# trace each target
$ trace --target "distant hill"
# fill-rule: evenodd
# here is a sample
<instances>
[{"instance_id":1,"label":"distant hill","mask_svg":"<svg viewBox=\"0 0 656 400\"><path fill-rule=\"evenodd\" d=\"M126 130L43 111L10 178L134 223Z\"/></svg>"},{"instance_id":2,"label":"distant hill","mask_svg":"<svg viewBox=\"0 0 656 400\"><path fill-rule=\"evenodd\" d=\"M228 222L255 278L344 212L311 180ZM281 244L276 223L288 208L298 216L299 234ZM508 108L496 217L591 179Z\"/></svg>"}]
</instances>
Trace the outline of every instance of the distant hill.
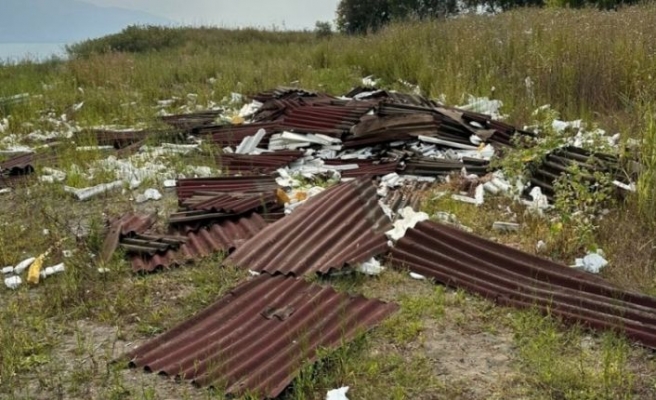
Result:
<instances>
[{"instance_id":1,"label":"distant hill","mask_svg":"<svg viewBox=\"0 0 656 400\"><path fill-rule=\"evenodd\" d=\"M72 0L23 0L13 1L1 0L0 5L0 43L70 43L97 37L120 31L128 25L137 24L167 25L173 23L169 20L143 12L111 7L101 7L80 1Z\"/></svg>"}]
</instances>

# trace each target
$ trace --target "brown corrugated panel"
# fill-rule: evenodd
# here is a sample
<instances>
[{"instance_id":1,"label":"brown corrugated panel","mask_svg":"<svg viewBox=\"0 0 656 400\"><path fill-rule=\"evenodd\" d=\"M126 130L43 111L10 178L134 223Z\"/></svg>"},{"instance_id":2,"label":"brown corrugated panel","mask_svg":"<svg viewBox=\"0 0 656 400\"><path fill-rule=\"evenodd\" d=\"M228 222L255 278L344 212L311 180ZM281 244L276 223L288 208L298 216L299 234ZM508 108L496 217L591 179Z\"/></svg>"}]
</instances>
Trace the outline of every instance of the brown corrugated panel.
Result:
<instances>
[{"instance_id":1,"label":"brown corrugated panel","mask_svg":"<svg viewBox=\"0 0 656 400\"><path fill-rule=\"evenodd\" d=\"M397 311L398 305L337 292L331 288L309 283L297 278L280 276L272 277L265 274L240 285L218 301L179 325L128 353L131 367L143 368L147 371L192 381L199 386L210 386L222 391L227 395L239 396L248 393L259 398L276 398L281 394L303 367L317 361L319 349L335 349L363 334Z\"/></svg>"},{"instance_id":2,"label":"brown corrugated panel","mask_svg":"<svg viewBox=\"0 0 656 400\"><path fill-rule=\"evenodd\" d=\"M419 210L422 201L425 197L429 188L430 188L432 184L428 182L412 181L414 182L409 182L400 187L393 190L390 190L383 200L383 203L390 207L390 208L394 213L394 217L401 210L406 207L410 207L415 210Z\"/></svg>"},{"instance_id":3,"label":"brown corrugated panel","mask_svg":"<svg viewBox=\"0 0 656 400\"><path fill-rule=\"evenodd\" d=\"M192 210L222 212L236 214L240 214L260 208L264 208L277 202L277 197L274 191L267 193L239 194L215 193L208 192L208 194L198 193L184 201L182 205Z\"/></svg>"},{"instance_id":4,"label":"brown corrugated panel","mask_svg":"<svg viewBox=\"0 0 656 400\"><path fill-rule=\"evenodd\" d=\"M182 200L189 198L196 192L203 191L209 191L233 193L265 193L274 191L279 187L273 177L265 175L263 176L231 176L208 178L179 179L176 183L176 192L179 199Z\"/></svg>"},{"instance_id":5,"label":"brown corrugated panel","mask_svg":"<svg viewBox=\"0 0 656 400\"><path fill-rule=\"evenodd\" d=\"M154 214L142 214L131 212L109 221L108 226L108 232L102 247L100 258L102 262L108 262L118 246L121 238L126 236L143 233L155 223L156 218Z\"/></svg>"},{"instance_id":6,"label":"brown corrugated panel","mask_svg":"<svg viewBox=\"0 0 656 400\"><path fill-rule=\"evenodd\" d=\"M395 161L371 160L359 160L325 159L324 161L325 165L345 165L354 164L359 165L357 169L340 170L342 178L346 178L359 177L368 175L371 176L383 176L395 172L399 166L399 162Z\"/></svg>"},{"instance_id":7,"label":"brown corrugated panel","mask_svg":"<svg viewBox=\"0 0 656 400\"><path fill-rule=\"evenodd\" d=\"M580 323L594 329L608 329L624 333L629 337L651 348L656 348L656 298L623 290L592 274L580 271L531 255L448 226L425 221L410 229L391 252L391 259L395 265L434 279L447 285L465 289L507 306L522 308L535 308L559 317L568 322Z\"/></svg>"},{"instance_id":8,"label":"brown corrugated panel","mask_svg":"<svg viewBox=\"0 0 656 400\"><path fill-rule=\"evenodd\" d=\"M28 153L20 154L0 163L0 172L11 175L22 175L32 173L38 165L47 165L54 162L57 158L54 151L47 151L42 153Z\"/></svg>"},{"instance_id":9,"label":"brown corrugated panel","mask_svg":"<svg viewBox=\"0 0 656 400\"><path fill-rule=\"evenodd\" d=\"M327 273L334 269L341 269L347 264L363 262L376 255L386 252L388 248L384 232L391 228L390 221L378 204L378 198L370 176L355 181L339 184L308 200L291 214L266 228L225 260L225 264L232 264L255 271L298 276L311 273Z\"/></svg>"},{"instance_id":10,"label":"brown corrugated panel","mask_svg":"<svg viewBox=\"0 0 656 400\"><path fill-rule=\"evenodd\" d=\"M217 165L229 173L248 173L255 174L272 172L297 160L303 156L304 152L293 150L291 151L283 151L269 152L256 155L234 154L223 154L216 157Z\"/></svg>"},{"instance_id":11,"label":"brown corrugated panel","mask_svg":"<svg viewBox=\"0 0 656 400\"><path fill-rule=\"evenodd\" d=\"M399 168L399 172L413 175L428 176L447 175L453 172L457 172L461 171L463 167L467 169L467 173L472 174L483 175L489 172L489 162L484 160L470 159L463 159L463 161L454 160L438 159L427 157L413 157L405 162L404 165Z\"/></svg>"},{"instance_id":12,"label":"brown corrugated panel","mask_svg":"<svg viewBox=\"0 0 656 400\"><path fill-rule=\"evenodd\" d=\"M259 145L265 148L271 135L281 130L277 122L266 122L264 123L256 123L236 125L214 125L193 129L192 133L199 135L206 135L210 136L213 143L223 147L230 146L236 147L248 136L254 136L260 129L264 129L266 134Z\"/></svg>"},{"instance_id":13,"label":"brown corrugated panel","mask_svg":"<svg viewBox=\"0 0 656 400\"><path fill-rule=\"evenodd\" d=\"M223 111L221 110L209 110L200 112L163 116L159 118L168 124L177 128L184 129L196 128L205 125L212 124Z\"/></svg>"},{"instance_id":14,"label":"brown corrugated panel","mask_svg":"<svg viewBox=\"0 0 656 400\"><path fill-rule=\"evenodd\" d=\"M135 272L151 272L161 268L166 268L176 265L180 265L203 258L221 251L230 252L236 249L266 226L266 221L258 214L254 213L250 215L238 218L229 218L213 224L209 227L190 232L183 239L178 247L170 247L165 251L155 251L153 255L142 252L131 256L132 267Z\"/></svg>"}]
</instances>

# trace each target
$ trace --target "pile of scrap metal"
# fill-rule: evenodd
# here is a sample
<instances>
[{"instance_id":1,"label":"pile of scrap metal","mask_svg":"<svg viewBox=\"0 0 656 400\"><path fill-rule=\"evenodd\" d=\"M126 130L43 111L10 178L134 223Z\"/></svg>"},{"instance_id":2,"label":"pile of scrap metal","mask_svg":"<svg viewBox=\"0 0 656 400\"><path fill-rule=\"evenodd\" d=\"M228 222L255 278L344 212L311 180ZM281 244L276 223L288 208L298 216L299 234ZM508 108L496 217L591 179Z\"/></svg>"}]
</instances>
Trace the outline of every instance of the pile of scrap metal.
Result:
<instances>
[{"instance_id":1,"label":"pile of scrap metal","mask_svg":"<svg viewBox=\"0 0 656 400\"><path fill-rule=\"evenodd\" d=\"M268 224L241 242L221 264L248 270L252 276L216 302L177 326L128 352L129 365L168 376L191 381L197 385L215 387L230 395L250 393L262 398L273 398L281 394L303 366L316 360L318 347L334 348L354 338L357 332L363 333L397 310L396 305L336 293L331 287L307 283L302 276L341 274L352 271L376 258L402 271L408 270L437 282L481 295L504 306L536 309L550 315L561 317L564 322L579 324L595 329L620 332L647 347L656 348L656 298L623 290L596 276L485 239L449 226L427 220L408 226L404 236L394 242L389 241L392 223L379 204L379 196L370 176L338 184L310 198L290 215ZM135 235L125 249L141 246L152 237ZM156 245L162 248L174 244L161 240ZM245 191L256 186L251 183L241 187Z\"/></svg>"}]
</instances>

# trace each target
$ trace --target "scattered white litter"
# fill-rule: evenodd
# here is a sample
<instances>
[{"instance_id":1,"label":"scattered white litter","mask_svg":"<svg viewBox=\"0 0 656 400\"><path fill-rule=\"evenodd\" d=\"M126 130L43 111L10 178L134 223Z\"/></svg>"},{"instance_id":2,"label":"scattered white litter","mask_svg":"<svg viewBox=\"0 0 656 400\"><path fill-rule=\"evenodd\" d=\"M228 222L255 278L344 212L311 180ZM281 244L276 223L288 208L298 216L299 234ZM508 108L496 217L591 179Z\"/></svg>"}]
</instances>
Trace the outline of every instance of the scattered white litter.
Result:
<instances>
[{"instance_id":1,"label":"scattered white litter","mask_svg":"<svg viewBox=\"0 0 656 400\"><path fill-rule=\"evenodd\" d=\"M1 272L4 274L9 274L13 273L14 269L14 267L12 266L8 266L3 268L2 268Z\"/></svg>"},{"instance_id":2,"label":"scattered white litter","mask_svg":"<svg viewBox=\"0 0 656 400\"><path fill-rule=\"evenodd\" d=\"M407 229L412 228L419 222L424 221L429 219L429 215L424 212L416 212L410 207L404 207L399 213L401 217L394 222L394 228L391 230L386 232L386 236L394 241L400 240L405 234Z\"/></svg>"},{"instance_id":3,"label":"scattered white litter","mask_svg":"<svg viewBox=\"0 0 656 400\"><path fill-rule=\"evenodd\" d=\"M362 79L362 85L366 87L373 88L377 87L379 83L380 79L375 79L374 75L370 75L365 77Z\"/></svg>"},{"instance_id":4,"label":"scattered white litter","mask_svg":"<svg viewBox=\"0 0 656 400\"><path fill-rule=\"evenodd\" d=\"M52 275L63 272L65 271L65 267L64 263L61 263L54 266L45 268L44 270L40 272L40 274L41 278L45 278Z\"/></svg>"},{"instance_id":5,"label":"scattered white litter","mask_svg":"<svg viewBox=\"0 0 656 400\"><path fill-rule=\"evenodd\" d=\"M519 231L521 225L517 223L507 222L498 221L493 223L492 229L499 232L515 232Z\"/></svg>"},{"instance_id":6,"label":"scattered white litter","mask_svg":"<svg viewBox=\"0 0 656 400\"><path fill-rule=\"evenodd\" d=\"M251 276L259 276L260 274L261 273L256 271L250 270L248 271Z\"/></svg>"},{"instance_id":7,"label":"scattered white litter","mask_svg":"<svg viewBox=\"0 0 656 400\"><path fill-rule=\"evenodd\" d=\"M348 385L347 387L343 387L338 389L329 390L327 393L326 400L349 400L346 395L349 389Z\"/></svg>"},{"instance_id":8,"label":"scattered white litter","mask_svg":"<svg viewBox=\"0 0 656 400\"><path fill-rule=\"evenodd\" d=\"M426 280L426 277L417 273L411 272L409 274L412 279L421 280Z\"/></svg>"},{"instance_id":9,"label":"scattered white litter","mask_svg":"<svg viewBox=\"0 0 656 400\"><path fill-rule=\"evenodd\" d=\"M372 257L371 259L365 262L360 264L357 269L361 273L372 276L379 275L384 271L384 267L380 263L379 261Z\"/></svg>"},{"instance_id":10,"label":"scattered white litter","mask_svg":"<svg viewBox=\"0 0 656 400\"><path fill-rule=\"evenodd\" d=\"M588 253L585 257L576 259L575 263L572 267L596 274L600 272L604 267L608 265L608 261L603 257L603 251L597 249L597 252L592 253Z\"/></svg>"},{"instance_id":11,"label":"scattered white litter","mask_svg":"<svg viewBox=\"0 0 656 400\"><path fill-rule=\"evenodd\" d=\"M73 253L73 251L69 250L63 250L62 253L63 257L68 258L72 257Z\"/></svg>"},{"instance_id":12,"label":"scattered white litter","mask_svg":"<svg viewBox=\"0 0 656 400\"><path fill-rule=\"evenodd\" d=\"M628 185L616 180L615 179L612 183L616 186L622 189L632 192L636 192L637 189L635 183L633 183L633 182Z\"/></svg>"},{"instance_id":13,"label":"scattered white litter","mask_svg":"<svg viewBox=\"0 0 656 400\"><path fill-rule=\"evenodd\" d=\"M48 167L43 167L42 171L44 175L40 176L39 179L40 181L49 183L60 182L65 181L67 174L63 171L56 169Z\"/></svg>"},{"instance_id":14,"label":"scattered white litter","mask_svg":"<svg viewBox=\"0 0 656 400\"><path fill-rule=\"evenodd\" d=\"M246 118L251 116L254 114L262 107L263 103L254 100L250 103L244 105L240 110L238 114L239 117Z\"/></svg>"},{"instance_id":15,"label":"scattered white litter","mask_svg":"<svg viewBox=\"0 0 656 400\"><path fill-rule=\"evenodd\" d=\"M14 273L18 275L20 274L26 269L34 262L36 258L35 257L31 257L22 261L14 267Z\"/></svg>"},{"instance_id":16,"label":"scattered white litter","mask_svg":"<svg viewBox=\"0 0 656 400\"><path fill-rule=\"evenodd\" d=\"M151 188L146 190L145 191L144 193L137 196L135 201L138 203L143 203L150 200L154 200L156 201L161 199L162 198L162 194L156 189Z\"/></svg>"},{"instance_id":17,"label":"scattered white litter","mask_svg":"<svg viewBox=\"0 0 656 400\"><path fill-rule=\"evenodd\" d=\"M499 111L504 104L499 100L491 100L487 97L475 97L470 95L467 104L459 106L457 108L489 115L494 119L498 120L503 119L507 116L500 114Z\"/></svg>"},{"instance_id":18,"label":"scattered white litter","mask_svg":"<svg viewBox=\"0 0 656 400\"><path fill-rule=\"evenodd\" d=\"M0 194L7 194L11 192L11 188L4 188L0 189Z\"/></svg>"},{"instance_id":19,"label":"scattered white litter","mask_svg":"<svg viewBox=\"0 0 656 400\"><path fill-rule=\"evenodd\" d=\"M452 194L451 198L454 200L463 202L471 204L478 206L482 205L484 202L484 194L485 190L483 184L481 184L476 187L475 192L475 196L471 197L458 194Z\"/></svg>"},{"instance_id":20,"label":"scattered white litter","mask_svg":"<svg viewBox=\"0 0 656 400\"><path fill-rule=\"evenodd\" d=\"M112 150L115 148L112 146L78 146L77 148L76 146L76 151L105 151Z\"/></svg>"},{"instance_id":21,"label":"scattered white litter","mask_svg":"<svg viewBox=\"0 0 656 400\"><path fill-rule=\"evenodd\" d=\"M536 250L539 254L540 253L544 252L547 248L547 246L545 242L541 240L536 244Z\"/></svg>"},{"instance_id":22,"label":"scattered white litter","mask_svg":"<svg viewBox=\"0 0 656 400\"><path fill-rule=\"evenodd\" d=\"M418 139L424 142L442 145L458 149L477 151L479 147L475 146L459 143L437 138L428 136L418 135Z\"/></svg>"},{"instance_id":23,"label":"scattered white litter","mask_svg":"<svg viewBox=\"0 0 656 400\"><path fill-rule=\"evenodd\" d=\"M4 281L5 285L10 289L14 290L18 288L22 283L22 280L20 276L10 276L12 277L5 278Z\"/></svg>"},{"instance_id":24,"label":"scattered white litter","mask_svg":"<svg viewBox=\"0 0 656 400\"><path fill-rule=\"evenodd\" d=\"M98 268L97 271L101 274L105 274L110 272L110 269L106 268Z\"/></svg>"},{"instance_id":25,"label":"scattered white litter","mask_svg":"<svg viewBox=\"0 0 656 400\"><path fill-rule=\"evenodd\" d=\"M168 180L164 180L163 185L166 188L171 188L176 187L176 180L170 179L166 179Z\"/></svg>"},{"instance_id":26,"label":"scattered white litter","mask_svg":"<svg viewBox=\"0 0 656 400\"><path fill-rule=\"evenodd\" d=\"M73 194L78 200L83 201L87 200L93 197L106 192L120 188L124 185L122 181L114 181L114 182L103 184L97 185L92 187L79 189L66 186L63 187L65 191Z\"/></svg>"},{"instance_id":27,"label":"scattered white litter","mask_svg":"<svg viewBox=\"0 0 656 400\"><path fill-rule=\"evenodd\" d=\"M533 200L530 201L526 200L522 200L522 203L526 205L529 211L537 213L538 215L542 215L543 211L550 208L548 198L542 193L541 188L536 186L531 190L529 194Z\"/></svg>"}]
</instances>

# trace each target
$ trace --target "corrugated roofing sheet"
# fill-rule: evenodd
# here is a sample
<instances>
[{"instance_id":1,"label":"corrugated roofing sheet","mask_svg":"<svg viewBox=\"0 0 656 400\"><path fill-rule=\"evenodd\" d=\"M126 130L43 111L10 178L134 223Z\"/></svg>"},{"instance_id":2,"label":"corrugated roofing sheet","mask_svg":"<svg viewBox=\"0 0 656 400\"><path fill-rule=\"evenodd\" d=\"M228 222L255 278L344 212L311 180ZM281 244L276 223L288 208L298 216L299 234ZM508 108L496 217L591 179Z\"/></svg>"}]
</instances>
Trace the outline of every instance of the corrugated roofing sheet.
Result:
<instances>
[{"instance_id":1,"label":"corrugated roofing sheet","mask_svg":"<svg viewBox=\"0 0 656 400\"><path fill-rule=\"evenodd\" d=\"M324 160L325 165L350 165L354 164L358 165L358 169L346 169L340 171L342 178L349 178L367 176L383 176L397 171L400 163L395 161L371 160L352 160L330 159Z\"/></svg>"},{"instance_id":2,"label":"corrugated roofing sheet","mask_svg":"<svg viewBox=\"0 0 656 400\"><path fill-rule=\"evenodd\" d=\"M179 179L176 184L176 192L179 199L182 200L189 198L195 193L200 191L207 192L248 193L266 193L274 191L279 187L273 177L266 175L261 176L234 176L207 178L201 178Z\"/></svg>"},{"instance_id":3,"label":"corrugated roofing sheet","mask_svg":"<svg viewBox=\"0 0 656 400\"><path fill-rule=\"evenodd\" d=\"M404 162L399 168L399 172L415 175L426 176L447 175L453 172L457 172L461 171L463 167L467 169L467 173L472 174L483 175L489 172L489 162L484 160L472 159L464 159L461 161L456 160L436 159L428 157L414 157Z\"/></svg>"},{"instance_id":4,"label":"corrugated roofing sheet","mask_svg":"<svg viewBox=\"0 0 656 400\"><path fill-rule=\"evenodd\" d=\"M339 184L308 200L290 215L266 228L226 259L225 263L232 264L255 271L298 276L314 272L327 273L334 269L342 269L344 265L362 262L387 251L387 239L383 233L391 228L391 223L378 204L376 189L371 182L371 178L367 177L351 182Z\"/></svg>"},{"instance_id":5,"label":"corrugated roofing sheet","mask_svg":"<svg viewBox=\"0 0 656 400\"><path fill-rule=\"evenodd\" d=\"M284 151L269 152L256 155L234 154L224 154L216 156L217 165L229 173L249 173L256 174L272 172L297 160L303 156L304 152L301 151L290 150Z\"/></svg>"},{"instance_id":6,"label":"corrugated roofing sheet","mask_svg":"<svg viewBox=\"0 0 656 400\"><path fill-rule=\"evenodd\" d=\"M428 182L414 181L405 183L403 186L389 191L389 192L382 201L394 212L394 215L404 208L409 206L415 210L419 210L421 203L432 184Z\"/></svg>"},{"instance_id":7,"label":"corrugated roofing sheet","mask_svg":"<svg viewBox=\"0 0 656 400\"><path fill-rule=\"evenodd\" d=\"M595 329L609 329L621 332L649 347L656 348L656 298L620 289L592 274L576 270L487 240L452 227L425 221L410 229L391 252L391 260L397 266L434 279L444 284L465 289L507 306L522 308L535 308L559 317L569 322L580 323Z\"/></svg>"},{"instance_id":8,"label":"corrugated roofing sheet","mask_svg":"<svg viewBox=\"0 0 656 400\"><path fill-rule=\"evenodd\" d=\"M266 226L264 219L255 212L247 216L224 219L208 227L193 231L182 237L176 246L166 242L167 246L162 246L164 239L147 246L142 243L142 247L149 247L148 251L132 251L131 259L132 267L135 272L150 272L162 268L166 268L176 265L181 265L210 255L221 251L230 252L236 249ZM161 238L172 239L169 235Z\"/></svg>"},{"instance_id":9,"label":"corrugated roofing sheet","mask_svg":"<svg viewBox=\"0 0 656 400\"><path fill-rule=\"evenodd\" d=\"M57 158L56 154L52 151L45 151L47 152L33 153L28 153L20 154L10 158L7 160L0 163L0 173L11 175L22 175L32 173L38 165L46 165L55 161Z\"/></svg>"},{"instance_id":10,"label":"corrugated roofing sheet","mask_svg":"<svg viewBox=\"0 0 656 400\"><path fill-rule=\"evenodd\" d=\"M290 277L271 277L266 274L240 285L215 303L179 325L139 347L129 354L130 366L191 381L200 386L212 386L228 395L254 394L259 398L276 398L289 385L302 367L317 361L319 349L335 349L369 330L396 311L397 305L336 292L331 287L323 287Z\"/></svg>"},{"instance_id":11,"label":"corrugated roofing sheet","mask_svg":"<svg viewBox=\"0 0 656 400\"><path fill-rule=\"evenodd\" d=\"M104 262L108 262L119 245L121 238L132 235L143 233L151 227L156 221L155 215L151 214L142 214L131 212L109 221L108 226L108 232L106 235L101 252L100 259Z\"/></svg>"},{"instance_id":12,"label":"corrugated roofing sheet","mask_svg":"<svg viewBox=\"0 0 656 400\"><path fill-rule=\"evenodd\" d=\"M223 111L224 110L207 110L209 111L204 111L192 113L180 114L159 117L160 119L168 124L177 128L184 129L196 128L200 126L212 124Z\"/></svg>"}]
</instances>

